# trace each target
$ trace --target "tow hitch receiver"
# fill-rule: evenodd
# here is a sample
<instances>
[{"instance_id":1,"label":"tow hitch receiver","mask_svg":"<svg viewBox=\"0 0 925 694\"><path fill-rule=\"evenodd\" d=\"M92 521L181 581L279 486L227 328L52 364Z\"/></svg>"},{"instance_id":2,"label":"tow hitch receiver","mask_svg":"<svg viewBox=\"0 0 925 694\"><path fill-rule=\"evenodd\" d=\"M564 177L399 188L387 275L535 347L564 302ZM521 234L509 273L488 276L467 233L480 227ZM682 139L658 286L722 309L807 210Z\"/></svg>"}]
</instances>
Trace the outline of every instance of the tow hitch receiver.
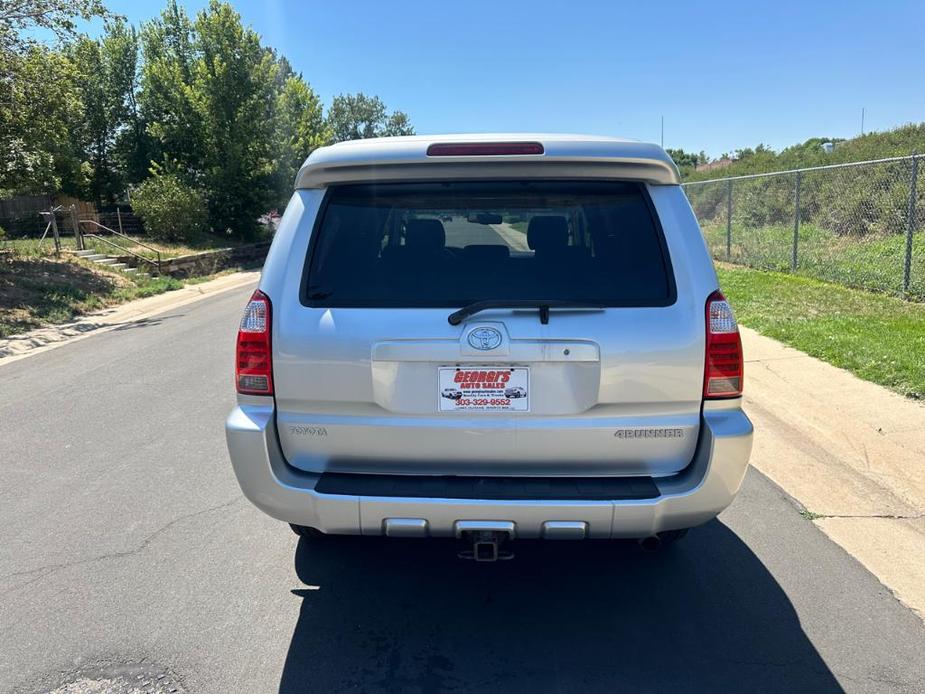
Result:
<instances>
[{"instance_id":1,"label":"tow hitch receiver","mask_svg":"<svg viewBox=\"0 0 925 694\"><path fill-rule=\"evenodd\" d=\"M463 549L457 553L459 558L474 560L478 562L491 562L510 559L514 557L513 552L501 546L508 538L508 534L491 531L475 531L475 532L463 534L463 542L471 542L471 549Z\"/></svg>"},{"instance_id":2,"label":"tow hitch receiver","mask_svg":"<svg viewBox=\"0 0 925 694\"><path fill-rule=\"evenodd\" d=\"M458 556L463 559L470 559L479 562L491 562L513 558L513 552L503 546L505 542L513 538L514 532L513 523L503 522L459 521L456 526L457 537L464 543L464 549L458 552Z\"/></svg>"}]
</instances>

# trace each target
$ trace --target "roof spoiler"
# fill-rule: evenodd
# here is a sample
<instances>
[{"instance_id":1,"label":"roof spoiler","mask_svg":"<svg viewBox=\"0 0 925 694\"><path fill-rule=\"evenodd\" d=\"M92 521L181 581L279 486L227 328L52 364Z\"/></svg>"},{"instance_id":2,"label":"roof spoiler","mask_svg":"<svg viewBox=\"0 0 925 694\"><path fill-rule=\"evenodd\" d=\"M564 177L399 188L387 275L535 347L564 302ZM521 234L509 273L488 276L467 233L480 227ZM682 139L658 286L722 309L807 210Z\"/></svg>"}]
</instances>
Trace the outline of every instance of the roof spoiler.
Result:
<instances>
[{"instance_id":1,"label":"roof spoiler","mask_svg":"<svg viewBox=\"0 0 925 694\"><path fill-rule=\"evenodd\" d=\"M608 139L549 139L542 141L539 154L489 154L432 155L435 145L452 145L455 140L420 137L407 138L387 138L347 142L315 150L300 169L295 184L296 189L316 189L335 184L433 180L513 179L522 178L635 180L657 185L679 185L681 179L673 160L657 145L638 142ZM498 139L485 138L485 143L498 143ZM471 145L475 140L469 135L464 142ZM506 136L508 142L517 137Z\"/></svg>"}]
</instances>

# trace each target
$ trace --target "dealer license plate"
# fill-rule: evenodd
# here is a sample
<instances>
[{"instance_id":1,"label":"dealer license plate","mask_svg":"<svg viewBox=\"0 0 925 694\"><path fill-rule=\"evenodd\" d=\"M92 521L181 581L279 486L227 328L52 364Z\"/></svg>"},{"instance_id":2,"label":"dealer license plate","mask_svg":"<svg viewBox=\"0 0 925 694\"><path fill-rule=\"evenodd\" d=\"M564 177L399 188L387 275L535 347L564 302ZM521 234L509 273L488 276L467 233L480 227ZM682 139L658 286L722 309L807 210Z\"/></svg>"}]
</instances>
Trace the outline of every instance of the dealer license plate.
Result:
<instances>
[{"instance_id":1,"label":"dealer license plate","mask_svg":"<svg viewBox=\"0 0 925 694\"><path fill-rule=\"evenodd\" d=\"M438 367L438 391L439 411L530 412L530 375L528 367L491 365L493 366Z\"/></svg>"}]
</instances>

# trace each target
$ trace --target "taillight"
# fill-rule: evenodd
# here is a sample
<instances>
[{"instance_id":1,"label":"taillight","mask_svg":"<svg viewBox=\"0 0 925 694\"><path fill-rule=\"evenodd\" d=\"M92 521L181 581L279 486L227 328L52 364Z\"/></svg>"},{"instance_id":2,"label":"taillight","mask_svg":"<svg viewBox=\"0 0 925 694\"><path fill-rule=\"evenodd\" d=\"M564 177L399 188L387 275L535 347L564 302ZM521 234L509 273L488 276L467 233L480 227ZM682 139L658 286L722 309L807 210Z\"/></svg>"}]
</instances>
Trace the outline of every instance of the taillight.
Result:
<instances>
[{"instance_id":1,"label":"taillight","mask_svg":"<svg viewBox=\"0 0 925 694\"><path fill-rule=\"evenodd\" d=\"M737 397L742 394L744 367L742 347L738 326L730 306L721 291L715 291L708 299L706 305L706 351L703 396L707 399Z\"/></svg>"},{"instance_id":2,"label":"taillight","mask_svg":"<svg viewBox=\"0 0 925 694\"><path fill-rule=\"evenodd\" d=\"M467 143L436 143L429 146L426 152L427 156L487 156L510 155L544 155L544 146L538 142L491 142L485 143L469 142Z\"/></svg>"},{"instance_id":3,"label":"taillight","mask_svg":"<svg viewBox=\"0 0 925 694\"><path fill-rule=\"evenodd\" d=\"M257 289L246 306L240 325L237 337L236 360L236 384L237 392L242 394L273 395L271 340L271 303L266 295Z\"/></svg>"}]
</instances>

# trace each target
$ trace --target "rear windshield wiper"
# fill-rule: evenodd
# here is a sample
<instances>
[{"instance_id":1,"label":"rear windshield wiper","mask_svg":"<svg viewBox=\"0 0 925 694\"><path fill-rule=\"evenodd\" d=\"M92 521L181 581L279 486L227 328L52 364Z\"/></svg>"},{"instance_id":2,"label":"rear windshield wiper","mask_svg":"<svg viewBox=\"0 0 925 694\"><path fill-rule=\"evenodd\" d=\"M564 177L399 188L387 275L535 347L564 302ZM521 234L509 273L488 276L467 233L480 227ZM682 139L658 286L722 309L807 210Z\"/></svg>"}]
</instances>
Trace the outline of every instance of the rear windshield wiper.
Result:
<instances>
[{"instance_id":1,"label":"rear windshield wiper","mask_svg":"<svg viewBox=\"0 0 925 694\"><path fill-rule=\"evenodd\" d=\"M448 315L448 321L450 325L459 325L464 319L484 310L496 308L509 308L513 309L524 308L535 308L539 309L540 320L543 325L548 324L549 318L549 309L554 308L579 308L602 309L606 307L602 305L564 300L485 300L474 302Z\"/></svg>"}]
</instances>

